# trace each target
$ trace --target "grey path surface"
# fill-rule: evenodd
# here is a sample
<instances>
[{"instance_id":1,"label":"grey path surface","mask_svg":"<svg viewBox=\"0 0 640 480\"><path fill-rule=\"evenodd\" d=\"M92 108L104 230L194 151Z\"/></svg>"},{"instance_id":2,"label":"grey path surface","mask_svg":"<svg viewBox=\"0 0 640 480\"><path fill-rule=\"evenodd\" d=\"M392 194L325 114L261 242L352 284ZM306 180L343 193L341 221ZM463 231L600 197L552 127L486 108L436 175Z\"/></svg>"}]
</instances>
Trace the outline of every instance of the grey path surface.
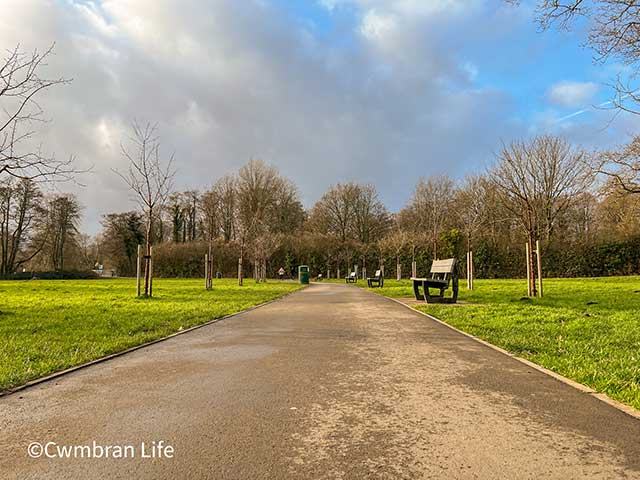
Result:
<instances>
[{"instance_id":1,"label":"grey path surface","mask_svg":"<svg viewBox=\"0 0 640 480\"><path fill-rule=\"evenodd\" d=\"M403 478L526 479L549 478L640 478L640 421L395 303L351 286L314 285L281 301L4 398L0 398L0 478L139 478L196 479L309 478L318 479ZM90 445L94 441L99 445L134 445L136 458L32 459L26 453L30 442L54 442L59 445ZM139 445L161 440L175 447L174 458L140 458Z\"/></svg>"}]
</instances>

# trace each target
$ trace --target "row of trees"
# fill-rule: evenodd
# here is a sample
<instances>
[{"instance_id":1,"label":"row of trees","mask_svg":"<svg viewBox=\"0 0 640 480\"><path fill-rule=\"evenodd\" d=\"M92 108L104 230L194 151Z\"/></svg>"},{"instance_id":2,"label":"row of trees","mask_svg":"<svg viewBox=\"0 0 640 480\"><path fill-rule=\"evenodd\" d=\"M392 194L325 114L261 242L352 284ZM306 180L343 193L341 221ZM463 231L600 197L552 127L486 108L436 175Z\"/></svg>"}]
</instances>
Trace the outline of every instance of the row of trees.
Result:
<instances>
[{"instance_id":1,"label":"row of trees","mask_svg":"<svg viewBox=\"0 0 640 480\"><path fill-rule=\"evenodd\" d=\"M0 276L8 276L23 269L52 270L62 271L66 268L88 269L93 266L92 259L88 257L86 236L79 235L78 227L81 217L81 208L75 196L68 194L60 194L44 195L39 186L31 179L7 179L0 182Z\"/></svg>"},{"instance_id":2,"label":"row of trees","mask_svg":"<svg viewBox=\"0 0 640 480\"><path fill-rule=\"evenodd\" d=\"M601 266L590 271L579 255L593 255L594 249L617 242L633 241L640 233L640 195L635 194L637 179L620 167L620 157L629 155L632 145L616 151L590 156L558 137L542 136L503 146L494 165L485 174L469 177L457 182L444 175L419 180L405 207L396 213L389 212L379 198L375 186L346 183L331 186L308 211L303 208L295 184L261 161L250 161L234 175L223 177L205 192L189 191L168 195L166 203L154 213L155 237L159 242L159 254L166 266L158 264L158 274L202 275L203 264L199 259L212 245L217 268L228 275L233 274L230 257L238 260L238 277L241 282L249 263L258 282L282 266L290 273L298 263L309 263L315 272L338 277L358 263L362 271L380 266L395 267L395 276L423 273L432 259L456 256L463 260L465 250L476 249L477 271L482 276L513 276L525 273L524 244L528 242L532 289L535 295L534 243L539 240L549 254L546 268L556 275L627 273L640 270L640 265L618 262L616 267ZM135 247L145 236L141 213L107 214L101 239L103 255L123 274L131 274L134 265ZM598 173L607 172L598 182ZM403 264L412 266L403 272Z\"/></svg>"}]
</instances>

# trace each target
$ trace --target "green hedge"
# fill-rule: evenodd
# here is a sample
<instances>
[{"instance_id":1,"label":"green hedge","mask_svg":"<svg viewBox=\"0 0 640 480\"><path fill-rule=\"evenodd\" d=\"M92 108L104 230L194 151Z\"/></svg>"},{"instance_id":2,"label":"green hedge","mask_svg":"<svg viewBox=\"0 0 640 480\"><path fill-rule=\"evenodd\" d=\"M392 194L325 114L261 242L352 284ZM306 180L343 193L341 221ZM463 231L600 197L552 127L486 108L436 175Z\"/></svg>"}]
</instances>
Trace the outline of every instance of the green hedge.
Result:
<instances>
[{"instance_id":1,"label":"green hedge","mask_svg":"<svg viewBox=\"0 0 640 480\"><path fill-rule=\"evenodd\" d=\"M2 277L3 279L12 280L29 280L33 279L50 280L70 280L91 279L95 279L99 278L95 272L89 271L68 270L66 271L55 271L17 272L6 277Z\"/></svg>"},{"instance_id":2,"label":"green hedge","mask_svg":"<svg viewBox=\"0 0 640 480\"><path fill-rule=\"evenodd\" d=\"M543 246L543 269L546 277L584 277L640 274L640 237L625 242L591 245L553 245ZM209 250L206 242L168 243L154 247L154 275L161 277L204 277L204 254ZM526 270L524 246L518 247L495 244L487 240L478 240L474 248L474 265L477 278L524 278ZM294 245L287 243L272 255L268 263L268 276L275 277L278 269L282 266L288 274L294 276L298 265L305 264L309 266L311 275L326 274L327 266L322 253L304 245L304 241ZM220 272L226 277L236 277L239 252L237 245L232 243L216 242L213 246L214 272ZM459 261L459 270L462 276L465 270L465 251L462 246L462 237L456 232L448 232L441 243L438 254L440 258L455 256ZM417 248L415 255L419 276L427 276L433 257L430 247ZM352 254L350 261L344 258L339 262L342 277L357 263L362 268L362 254ZM377 270L379 263L379 253L373 248L364 255L368 273ZM401 258L403 278L410 276L412 256L406 252ZM387 278L395 277L395 258L389 256L384 259ZM246 255L244 265L245 277L251 277L253 269L250 255ZM335 260L330 265L332 277L335 277L338 264Z\"/></svg>"}]
</instances>

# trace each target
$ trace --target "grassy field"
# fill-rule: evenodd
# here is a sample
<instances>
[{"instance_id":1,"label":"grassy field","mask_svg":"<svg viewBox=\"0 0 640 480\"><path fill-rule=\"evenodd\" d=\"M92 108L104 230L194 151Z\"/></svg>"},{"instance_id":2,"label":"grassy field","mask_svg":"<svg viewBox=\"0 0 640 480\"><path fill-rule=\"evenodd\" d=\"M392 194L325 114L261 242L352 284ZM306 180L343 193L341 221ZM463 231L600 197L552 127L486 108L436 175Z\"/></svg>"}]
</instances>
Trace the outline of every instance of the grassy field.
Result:
<instances>
[{"instance_id":1,"label":"grassy field","mask_svg":"<svg viewBox=\"0 0 640 480\"><path fill-rule=\"evenodd\" d=\"M214 280L214 289L205 292L202 280L157 279L154 283L154 297L150 299L135 299L135 280L127 279L98 280L0 281L0 391L15 387L33 379L159 338L189 327L236 312L281 296L300 288L296 283L274 281L264 284L247 281L244 287L238 287L235 280Z\"/></svg>"},{"instance_id":2,"label":"grassy field","mask_svg":"<svg viewBox=\"0 0 640 480\"><path fill-rule=\"evenodd\" d=\"M532 300L526 299L526 280L477 280L475 291L467 291L465 282L460 283L460 305L425 305L418 308L460 329L590 387L611 397L640 409L640 277L613 277L580 279L550 279L545 282L545 298ZM400 282L386 280L384 290L377 292L392 297L414 297L409 280ZM361 280L358 285L365 286Z\"/></svg>"}]
</instances>

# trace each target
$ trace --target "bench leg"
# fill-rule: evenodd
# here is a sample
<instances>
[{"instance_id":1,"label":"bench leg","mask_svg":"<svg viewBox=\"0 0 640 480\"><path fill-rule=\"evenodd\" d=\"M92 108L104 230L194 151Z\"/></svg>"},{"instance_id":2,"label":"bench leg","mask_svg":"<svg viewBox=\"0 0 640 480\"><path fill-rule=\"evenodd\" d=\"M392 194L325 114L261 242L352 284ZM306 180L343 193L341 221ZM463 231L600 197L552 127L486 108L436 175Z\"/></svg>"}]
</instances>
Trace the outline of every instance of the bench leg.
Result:
<instances>
[{"instance_id":1,"label":"bench leg","mask_svg":"<svg viewBox=\"0 0 640 480\"><path fill-rule=\"evenodd\" d=\"M429 288L426 283L423 284L424 294L424 298L427 303L432 303L432 298L430 294Z\"/></svg>"},{"instance_id":2,"label":"bench leg","mask_svg":"<svg viewBox=\"0 0 640 480\"><path fill-rule=\"evenodd\" d=\"M417 300L425 300L424 296L422 296L420 295L419 286L419 282L415 281L413 282L414 294Z\"/></svg>"},{"instance_id":3,"label":"bench leg","mask_svg":"<svg viewBox=\"0 0 640 480\"><path fill-rule=\"evenodd\" d=\"M452 279L452 294L451 303L455 303L457 302L459 286L459 281L457 277L457 276Z\"/></svg>"}]
</instances>

